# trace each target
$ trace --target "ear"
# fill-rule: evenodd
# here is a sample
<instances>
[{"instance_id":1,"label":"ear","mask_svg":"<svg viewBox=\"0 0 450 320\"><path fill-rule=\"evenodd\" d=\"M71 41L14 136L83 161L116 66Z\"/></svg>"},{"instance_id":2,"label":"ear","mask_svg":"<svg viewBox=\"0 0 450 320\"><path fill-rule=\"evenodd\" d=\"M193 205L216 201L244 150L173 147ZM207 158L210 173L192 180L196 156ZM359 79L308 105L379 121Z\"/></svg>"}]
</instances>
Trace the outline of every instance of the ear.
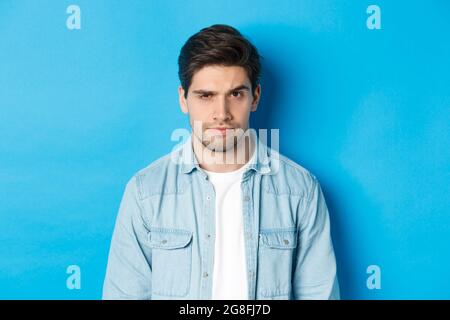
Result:
<instances>
[{"instance_id":1,"label":"ear","mask_svg":"<svg viewBox=\"0 0 450 320\"><path fill-rule=\"evenodd\" d=\"M257 110L258 104L260 100L261 94L261 86L262 85L258 84L254 91L253 96L253 101L251 107L251 112L255 112Z\"/></svg>"},{"instance_id":2,"label":"ear","mask_svg":"<svg viewBox=\"0 0 450 320\"><path fill-rule=\"evenodd\" d=\"M186 98L184 97L185 91L181 85L180 85L178 89L179 98L179 102L180 106L182 112L186 114L188 113L187 102L186 103Z\"/></svg>"}]
</instances>

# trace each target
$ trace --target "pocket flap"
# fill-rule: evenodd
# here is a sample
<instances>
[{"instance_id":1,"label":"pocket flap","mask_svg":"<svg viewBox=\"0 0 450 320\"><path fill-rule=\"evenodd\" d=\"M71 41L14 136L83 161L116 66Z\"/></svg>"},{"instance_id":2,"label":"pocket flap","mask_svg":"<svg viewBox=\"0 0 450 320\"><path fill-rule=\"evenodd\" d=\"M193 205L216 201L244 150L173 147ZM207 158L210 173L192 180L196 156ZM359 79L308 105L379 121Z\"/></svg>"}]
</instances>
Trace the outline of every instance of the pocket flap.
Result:
<instances>
[{"instance_id":1,"label":"pocket flap","mask_svg":"<svg viewBox=\"0 0 450 320\"><path fill-rule=\"evenodd\" d=\"M154 248L167 249L171 249L182 248L188 245L192 238L192 232L190 231L177 229L155 228L150 228L150 232L148 234L148 238L150 246Z\"/></svg>"},{"instance_id":2,"label":"pocket flap","mask_svg":"<svg viewBox=\"0 0 450 320\"><path fill-rule=\"evenodd\" d=\"M265 246L273 248L284 249L291 249L297 247L297 230L292 228L287 229L278 229L262 230L260 233L261 243Z\"/></svg>"}]
</instances>

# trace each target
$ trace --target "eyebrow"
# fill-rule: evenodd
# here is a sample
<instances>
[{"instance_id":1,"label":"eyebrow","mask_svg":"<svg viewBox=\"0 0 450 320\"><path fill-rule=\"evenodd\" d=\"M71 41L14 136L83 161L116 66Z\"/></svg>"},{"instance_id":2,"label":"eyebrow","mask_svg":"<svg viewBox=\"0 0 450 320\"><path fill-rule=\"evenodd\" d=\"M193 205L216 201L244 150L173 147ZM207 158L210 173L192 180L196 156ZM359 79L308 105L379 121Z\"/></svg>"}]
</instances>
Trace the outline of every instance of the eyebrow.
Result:
<instances>
[{"instance_id":1,"label":"eyebrow","mask_svg":"<svg viewBox=\"0 0 450 320\"><path fill-rule=\"evenodd\" d=\"M245 91L250 91L250 89L248 86L244 85L240 85L234 88L229 90L227 93L231 93L236 91L247 90ZM205 90L199 89L201 90L194 90L193 93L196 94L201 94L199 95L207 94L214 95L218 93L215 91Z\"/></svg>"}]
</instances>

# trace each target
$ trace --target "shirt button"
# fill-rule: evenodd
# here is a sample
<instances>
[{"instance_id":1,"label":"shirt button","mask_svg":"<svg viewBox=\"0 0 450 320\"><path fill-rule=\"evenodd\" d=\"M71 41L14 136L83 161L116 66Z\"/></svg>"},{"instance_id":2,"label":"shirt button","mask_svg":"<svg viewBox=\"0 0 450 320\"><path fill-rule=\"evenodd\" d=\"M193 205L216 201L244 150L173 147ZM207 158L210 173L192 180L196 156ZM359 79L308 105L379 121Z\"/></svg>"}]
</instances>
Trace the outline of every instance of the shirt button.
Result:
<instances>
[{"instance_id":1,"label":"shirt button","mask_svg":"<svg viewBox=\"0 0 450 320\"><path fill-rule=\"evenodd\" d=\"M204 272L203 275L203 277L206 277L204 278L208 277L208 273L206 272Z\"/></svg>"},{"instance_id":2,"label":"shirt button","mask_svg":"<svg viewBox=\"0 0 450 320\"><path fill-rule=\"evenodd\" d=\"M167 239L166 241L165 239L161 241L162 244L166 244L167 243Z\"/></svg>"},{"instance_id":3,"label":"shirt button","mask_svg":"<svg viewBox=\"0 0 450 320\"><path fill-rule=\"evenodd\" d=\"M284 244L288 245L289 244L289 240L285 239L284 240Z\"/></svg>"},{"instance_id":4,"label":"shirt button","mask_svg":"<svg viewBox=\"0 0 450 320\"><path fill-rule=\"evenodd\" d=\"M209 201L211 198L212 197L208 196L205 198Z\"/></svg>"},{"instance_id":5,"label":"shirt button","mask_svg":"<svg viewBox=\"0 0 450 320\"><path fill-rule=\"evenodd\" d=\"M209 239L210 239L211 235L210 237L210 234L206 234L206 238Z\"/></svg>"}]
</instances>

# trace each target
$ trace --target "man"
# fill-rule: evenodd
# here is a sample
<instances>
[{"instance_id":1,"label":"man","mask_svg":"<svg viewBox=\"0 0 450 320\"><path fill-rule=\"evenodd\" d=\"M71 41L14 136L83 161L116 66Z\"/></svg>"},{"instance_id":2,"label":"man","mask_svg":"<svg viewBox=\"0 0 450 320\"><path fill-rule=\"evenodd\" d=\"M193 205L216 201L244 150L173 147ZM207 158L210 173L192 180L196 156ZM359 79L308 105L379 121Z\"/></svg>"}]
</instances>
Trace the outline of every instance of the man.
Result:
<instances>
[{"instance_id":1,"label":"man","mask_svg":"<svg viewBox=\"0 0 450 320\"><path fill-rule=\"evenodd\" d=\"M103 299L338 299L339 295L335 258L330 233L329 215L322 191L316 177L302 167L265 145L249 127L250 112L255 112L261 97L260 72L261 68L257 49L234 28L224 25L213 25L190 37L181 50L179 57L179 100L182 112L188 114L192 130L186 142L180 147L136 173L128 183L121 203L112 240L103 292Z\"/></svg>"}]
</instances>

